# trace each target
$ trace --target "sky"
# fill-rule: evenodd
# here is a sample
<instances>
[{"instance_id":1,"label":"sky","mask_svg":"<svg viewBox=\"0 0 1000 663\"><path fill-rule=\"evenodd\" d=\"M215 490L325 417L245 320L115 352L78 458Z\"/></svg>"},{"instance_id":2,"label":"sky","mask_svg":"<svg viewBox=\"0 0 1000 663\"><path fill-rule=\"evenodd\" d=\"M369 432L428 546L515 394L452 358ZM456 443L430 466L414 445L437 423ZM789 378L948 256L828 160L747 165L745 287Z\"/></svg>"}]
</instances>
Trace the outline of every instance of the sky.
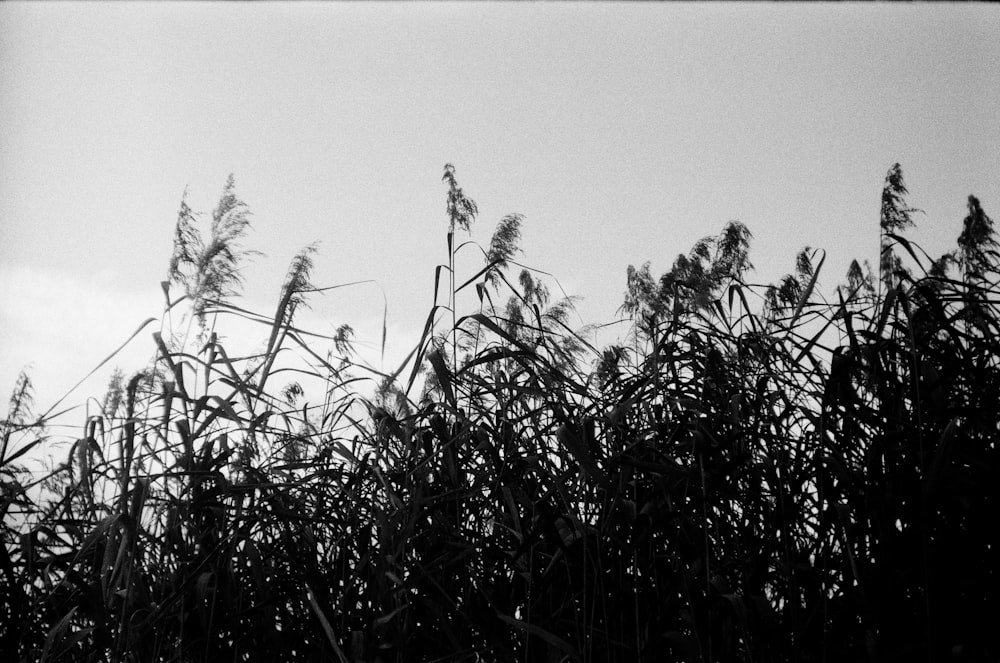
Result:
<instances>
[{"instance_id":1,"label":"sky","mask_svg":"<svg viewBox=\"0 0 1000 663\"><path fill-rule=\"evenodd\" d=\"M622 302L627 265L649 261L658 275L700 238L737 219L752 231L753 279L766 283L793 269L795 254L807 244L828 251L820 286L835 288L852 258L877 259L879 195L887 169L901 162L912 205L925 210L911 236L935 255L950 248L961 229L967 197L974 193L994 219L1000 206L1000 9L992 5L787 4L424 3L7 3L0 3L0 393L4 398L25 366L35 383L37 410L45 410L163 307L162 291L180 199L209 216L230 172L253 215L248 247L264 253L246 268L243 307L271 313L289 262L305 245L320 242L313 279L317 287L372 280L315 297L304 321L322 333L347 322L376 363L384 311L388 310L386 364L401 360L416 341L433 300L434 266L447 261L444 164L454 164L459 183L480 208L472 237L483 246L504 214L524 214L521 263L554 274L565 293L579 297L577 323L609 322ZM139 369L154 351L147 330L66 402L101 396L111 366ZM475 255L469 252L460 277L476 271Z\"/></svg>"}]
</instances>

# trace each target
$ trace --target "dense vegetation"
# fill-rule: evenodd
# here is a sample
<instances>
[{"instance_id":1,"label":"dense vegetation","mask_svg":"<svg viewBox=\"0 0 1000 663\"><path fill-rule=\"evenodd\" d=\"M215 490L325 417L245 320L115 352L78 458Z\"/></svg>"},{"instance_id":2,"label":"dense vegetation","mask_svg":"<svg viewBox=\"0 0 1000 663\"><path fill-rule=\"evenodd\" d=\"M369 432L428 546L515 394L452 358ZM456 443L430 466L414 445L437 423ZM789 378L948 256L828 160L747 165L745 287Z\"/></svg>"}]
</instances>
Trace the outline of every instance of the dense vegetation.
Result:
<instances>
[{"instance_id":1,"label":"dense vegetation","mask_svg":"<svg viewBox=\"0 0 1000 663\"><path fill-rule=\"evenodd\" d=\"M20 467L53 414L32 415L29 379L20 380L2 429L3 544L0 548L0 658L6 661L827 661L998 660L1000 647L991 632L1000 613L997 542L1000 397L998 255L991 221L973 196L955 251L933 261L902 234L913 222L898 164L886 177L881 209L882 259L876 273L852 263L844 284L825 297L816 286L823 253L804 249L794 272L769 289L747 285L749 232L737 222L699 243L657 279L647 266L629 269L622 311L633 327L620 344L598 350L568 324L572 301L552 298L543 276L515 264L521 216L503 218L487 247L459 240L474 224L478 209L446 166L448 259L435 273L436 301L420 342L397 372L379 375L356 357L346 325L329 339L296 327L295 313L307 304L314 251L308 247L292 263L274 315L260 316L235 306L249 213L230 181L207 225L182 203L160 320L151 365L130 377L117 374L102 402L94 399L66 462L42 478ZM229 357L216 331L231 315L263 322L263 350L251 356ZM455 275L455 253L481 249L485 265L476 275ZM455 304L468 292L478 305L462 317Z\"/></svg>"}]
</instances>

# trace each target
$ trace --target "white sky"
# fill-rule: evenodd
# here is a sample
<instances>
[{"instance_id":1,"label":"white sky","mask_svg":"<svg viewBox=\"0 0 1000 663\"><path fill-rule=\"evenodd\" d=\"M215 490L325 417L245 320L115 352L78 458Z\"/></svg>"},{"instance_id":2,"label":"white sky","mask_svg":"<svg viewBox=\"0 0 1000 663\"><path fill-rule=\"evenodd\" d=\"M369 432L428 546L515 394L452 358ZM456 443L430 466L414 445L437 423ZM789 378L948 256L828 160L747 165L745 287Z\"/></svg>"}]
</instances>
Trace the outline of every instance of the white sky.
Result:
<instances>
[{"instance_id":1,"label":"white sky","mask_svg":"<svg viewBox=\"0 0 1000 663\"><path fill-rule=\"evenodd\" d=\"M434 266L446 259L443 164L455 163L460 184L480 205L476 237L484 245L503 214L524 213L524 262L557 275L568 293L585 297L579 308L585 322L608 322L621 302L627 265L651 260L657 275L699 238L738 218L755 234L752 256L760 281L773 281L792 268L796 251L808 244L830 252L821 282L829 289L840 282L851 258L877 256L879 196L885 171L901 161L913 204L927 211L914 237L938 254L959 234L968 194L979 195L988 214L1000 219L1000 9L990 5L528 4L97 4L1 3L0 8L0 396L5 400L20 369L30 363L42 410L104 358L146 317L158 315L176 212L185 186L194 209L210 212L230 171L255 217L251 246L267 253L247 271L247 306L270 313L289 261L303 245L322 241L314 279L319 286L376 278L389 301L389 345L400 358L417 337L431 302ZM345 322L358 328L360 340L377 346L383 295L376 286L362 286L314 300L314 323L326 332ZM140 362L153 351L146 333L123 362ZM68 399L102 394L102 379Z\"/></svg>"}]
</instances>

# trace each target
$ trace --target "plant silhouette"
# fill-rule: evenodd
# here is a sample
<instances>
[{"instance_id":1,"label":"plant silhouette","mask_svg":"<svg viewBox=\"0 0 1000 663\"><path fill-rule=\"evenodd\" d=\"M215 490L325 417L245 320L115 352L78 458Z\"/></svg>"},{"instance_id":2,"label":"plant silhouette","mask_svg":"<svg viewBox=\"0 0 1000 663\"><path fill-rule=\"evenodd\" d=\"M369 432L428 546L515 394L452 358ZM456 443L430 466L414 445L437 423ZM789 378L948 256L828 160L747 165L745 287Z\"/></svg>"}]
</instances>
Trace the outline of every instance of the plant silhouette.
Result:
<instances>
[{"instance_id":1,"label":"plant silhouette","mask_svg":"<svg viewBox=\"0 0 1000 663\"><path fill-rule=\"evenodd\" d=\"M179 214L162 318L149 367L129 376L119 371L63 463L41 478L23 468L24 454L43 439L49 415L34 415L29 377L19 380L2 426L3 540L0 550L0 652L6 661L804 661L997 660L1000 650L990 634L1000 610L997 564L998 444L1000 389L997 245L992 222L972 196L955 250L933 261L904 234L915 223L898 163L887 174L880 209L881 255L878 277L855 261L833 294L818 290L825 254L807 247L794 257L794 271L771 287L749 285L751 232L737 221L699 242L658 279L647 265L627 268L622 313L632 326L627 340L596 349L573 324L573 299L551 297L559 282L516 261L524 217L504 216L484 249L473 238L478 208L445 166L447 261L434 274L435 302L418 343L397 371L372 370L353 352L349 325L326 337L296 327L295 311L308 303L315 246L294 258L273 315L257 315L234 306L250 215L229 177L205 238L185 202ZM262 354L232 358L214 331L234 315L261 323ZM456 275L456 253L480 247L485 266L468 277ZM471 310L458 311L465 292L476 294ZM198 339L183 329L197 320Z\"/></svg>"}]
</instances>

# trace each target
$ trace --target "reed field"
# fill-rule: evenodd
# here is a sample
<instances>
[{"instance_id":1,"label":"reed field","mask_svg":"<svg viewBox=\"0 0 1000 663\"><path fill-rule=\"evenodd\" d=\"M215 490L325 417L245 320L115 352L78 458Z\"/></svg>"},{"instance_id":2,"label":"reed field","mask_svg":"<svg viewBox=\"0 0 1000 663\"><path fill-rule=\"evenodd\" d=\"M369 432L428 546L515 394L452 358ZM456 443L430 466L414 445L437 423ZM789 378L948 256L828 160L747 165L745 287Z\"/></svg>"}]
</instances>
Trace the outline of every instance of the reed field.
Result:
<instances>
[{"instance_id":1,"label":"reed field","mask_svg":"<svg viewBox=\"0 0 1000 663\"><path fill-rule=\"evenodd\" d=\"M630 329L615 345L595 347L587 330L573 327L573 302L548 275L517 263L522 217L502 217L488 243L473 243L469 231L484 221L450 165L443 171L441 232L449 241L432 281L435 299L417 345L396 370L378 372L359 360L347 325L330 337L299 327L298 316L319 289L309 275L320 254L308 246L293 261L273 312L240 307L240 266L253 250L247 210L230 178L214 211L202 219L182 202L165 283L163 315L139 325L135 342L148 342L152 360L142 371L116 373L105 394L93 394L76 443L48 473L27 470L25 460L44 445L52 409L40 416L27 374L17 381L0 431L3 527L0 551L0 661L288 661L759 662L1000 660L997 514L1000 510L1000 256L991 220L972 195L952 253L932 258L906 236L916 217L898 164L888 171L881 200L881 264L830 265L812 248L788 258L795 271L769 287L749 283L751 231L735 221L698 243L660 276L645 266L627 268L620 311ZM219 339L234 319L259 323L262 352L235 357ZM456 274L457 254L482 256L480 271ZM843 281L830 292L816 286L821 270L827 281Z\"/></svg>"}]
</instances>

